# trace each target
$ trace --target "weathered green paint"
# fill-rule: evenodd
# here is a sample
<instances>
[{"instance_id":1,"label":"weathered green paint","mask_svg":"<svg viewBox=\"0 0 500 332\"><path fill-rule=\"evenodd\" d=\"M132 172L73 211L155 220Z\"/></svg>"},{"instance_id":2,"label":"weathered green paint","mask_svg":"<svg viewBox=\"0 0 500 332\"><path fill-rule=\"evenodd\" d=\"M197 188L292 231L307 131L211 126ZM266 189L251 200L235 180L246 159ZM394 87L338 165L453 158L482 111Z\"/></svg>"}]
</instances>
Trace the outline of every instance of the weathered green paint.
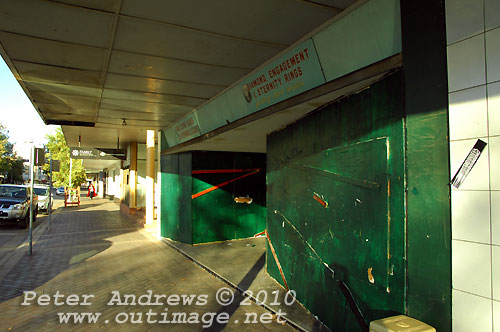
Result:
<instances>
[{"instance_id":1,"label":"weathered green paint","mask_svg":"<svg viewBox=\"0 0 500 332\"><path fill-rule=\"evenodd\" d=\"M261 168L260 172L256 174L234 182L234 197L244 197L248 194L253 200L252 204L233 204L234 212L235 238L243 238L255 235L257 233L263 231L266 227L266 218L267 214L266 199L266 154L242 153L237 153L235 156L235 167L240 168L250 167L251 168Z\"/></svg>"},{"instance_id":2,"label":"weathered green paint","mask_svg":"<svg viewBox=\"0 0 500 332\"><path fill-rule=\"evenodd\" d=\"M407 179L408 193L407 202L408 224L407 229L408 287L407 304L408 314L433 326L440 332L451 331L451 232L449 171L448 105L445 20L444 1L427 0L418 2L407 0L401 0L404 71L405 107L407 115Z\"/></svg>"},{"instance_id":3,"label":"weathered green paint","mask_svg":"<svg viewBox=\"0 0 500 332\"><path fill-rule=\"evenodd\" d=\"M360 331L346 304L337 282L342 279L349 286L368 321L405 311L405 248L403 107L401 85L401 75L397 73L360 93L345 99L294 124L268 137L268 232L278 256L289 286L297 292L299 301L335 331ZM267 264L268 271L276 280L282 281L272 255L268 251ZM329 203L327 209L312 196L316 193ZM302 241L297 232L314 248L316 254ZM322 264L321 259L335 271L335 276ZM369 281L369 268L374 278L374 284ZM291 222L297 230L288 225L284 218Z\"/></svg>"},{"instance_id":4,"label":"weathered green paint","mask_svg":"<svg viewBox=\"0 0 500 332\"><path fill-rule=\"evenodd\" d=\"M250 237L264 229L266 224L265 189L265 154L218 152L203 152L196 151L162 156L161 207L161 236L190 244L211 242L232 239ZM191 174L197 170L248 169L261 168L261 171L193 199L192 195L248 173L225 173ZM253 199L252 204L239 204L234 201L234 197L243 197L247 195Z\"/></svg>"},{"instance_id":5,"label":"weathered green paint","mask_svg":"<svg viewBox=\"0 0 500 332\"><path fill-rule=\"evenodd\" d=\"M240 238L250 237L264 229L266 217L265 196L265 155L261 154L222 152L193 152L193 170L247 169L262 168L260 172L236 181L192 200L193 222L193 243L201 243ZM193 184L192 195L216 185L239 177L250 172L237 173L193 174ZM245 204L235 203L234 198L248 196L254 200L251 204Z\"/></svg>"},{"instance_id":6,"label":"weathered green paint","mask_svg":"<svg viewBox=\"0 0 500 332\"><path fill-rule=\"evenodd\" d=\"M161 156L161 210L161 236L186 243L192 243L191 216L191 199L190 195L192 187L191 174L191 153L182 153L180 154L165 155Z\"/></svg>"}]
</instances>

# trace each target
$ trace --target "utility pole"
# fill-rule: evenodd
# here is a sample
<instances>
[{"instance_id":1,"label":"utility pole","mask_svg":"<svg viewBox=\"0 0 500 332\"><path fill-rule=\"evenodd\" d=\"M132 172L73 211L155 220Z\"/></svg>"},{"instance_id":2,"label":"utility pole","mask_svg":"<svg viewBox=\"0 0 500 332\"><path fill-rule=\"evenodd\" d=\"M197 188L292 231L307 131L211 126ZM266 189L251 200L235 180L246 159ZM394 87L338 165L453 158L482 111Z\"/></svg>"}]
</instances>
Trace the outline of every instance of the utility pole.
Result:
<instances>
[{"instance_id":1,"label":"utility pole","mask_svg":"<svg viewBox=\"0 0 500 332\"><path fill-rule=\"evenodd\" d=\"M32 253L32 235L33 213L33 202L34 180L34 169L35 147L33 143L32 148L30 162L30 178L31 182L30 187L31 187L30 192L30 203L29 230L28 239L29 241L29 254L31 257Z\"/></svg>"},{"instance_id":2,"label":"utility pole","mask_svg":"<svg viewBox=\"0 0 500 332\"><path fill-rule=\"evenodd\" d=\"M35 148L35 144L33 142L32 147L30 165L30 178L31 182L30 189L30 203L29 214L30 212L29 221L29 232L28 236L29 244L29 255L32 256L32 230L34 215L34 209L37 209L37 206L34 206L33 202L34 188L34 166L42 166L45 162L45 154L44 156L45 150L43 149Z\"/></svg>"},{"instance_id":3,"label":"utility pole","mask_svg":"<svg viewBox=\"0 0 500 332\"><path fill-rule=\"evenodd\" d=\"M49 228L49 233L51 230L51 219L52 201L52 188L53 190L52 181L52 175L53 161L51 157L50 162L50 168L49 187L49 195L48 210Z\"/></svg>"},{"instance_id":4,"label":"utility pole","mask_svg":"<svg viewBox=\"0 0 500 332\"><path fill-rule=\"evenodd\" d=\"M60 170L60 161L58 160L53 160L51 157L50 162L50 170L49 191L49 205L48 209L49 227L49 231L51 231L51 227L52 203L53 180L52 176L53 172L59 172Z\"/></svg>"}]
</instances>

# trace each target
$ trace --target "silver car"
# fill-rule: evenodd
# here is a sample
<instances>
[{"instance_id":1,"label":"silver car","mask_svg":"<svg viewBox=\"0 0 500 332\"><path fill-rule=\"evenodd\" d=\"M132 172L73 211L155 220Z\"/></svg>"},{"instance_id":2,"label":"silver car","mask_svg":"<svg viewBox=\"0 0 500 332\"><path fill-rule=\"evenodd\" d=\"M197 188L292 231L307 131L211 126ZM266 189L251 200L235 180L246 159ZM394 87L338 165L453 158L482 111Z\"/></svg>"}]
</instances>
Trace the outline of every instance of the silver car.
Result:
<instances>
[{"instance_id":1,"label":"silver car","mask_svg":"<svg viewBox=\"0 0 500 332\"><path fill-rule=\"evenodd\" d=\"M30 187L25 185L20 185L2 184L0 187L0 223L9 222L13 222L18 224L22 228L26 228L29 223L30 207ZM33 221L35 221L38 210L38 204L37 206L38 198L34 192L33 199L33 204L34 208Z\"/></svg>"},{"instance_id":2,"label":"silver car","mask_svg":"<svg viewBox=\"0 0 500 332\"><path fill-rule=\"evenodd\" d=\"M56 189L56 195L65 195L65 188L62 186Z\"/></svg>"}]
</instances>

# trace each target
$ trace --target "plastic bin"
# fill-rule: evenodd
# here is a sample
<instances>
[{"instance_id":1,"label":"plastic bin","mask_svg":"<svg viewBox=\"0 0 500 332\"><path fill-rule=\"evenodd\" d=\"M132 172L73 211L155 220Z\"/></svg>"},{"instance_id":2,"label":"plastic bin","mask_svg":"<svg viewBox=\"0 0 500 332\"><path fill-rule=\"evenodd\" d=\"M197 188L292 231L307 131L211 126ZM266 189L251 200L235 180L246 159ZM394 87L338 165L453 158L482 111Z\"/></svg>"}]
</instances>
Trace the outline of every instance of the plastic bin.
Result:
<instances>
[{"instance_id":1,"label":"plastic bin","mask_svg":"<svg viewBox=\"0 0 500 332\"><path fill-rule=\"evenodd\" d=\"M382 319L376 320L371 322L369 330L371 332L436 332L435 328L434 328L429 325L410 317L403 315L389 317Z\"/></svg>"}]
</instances>

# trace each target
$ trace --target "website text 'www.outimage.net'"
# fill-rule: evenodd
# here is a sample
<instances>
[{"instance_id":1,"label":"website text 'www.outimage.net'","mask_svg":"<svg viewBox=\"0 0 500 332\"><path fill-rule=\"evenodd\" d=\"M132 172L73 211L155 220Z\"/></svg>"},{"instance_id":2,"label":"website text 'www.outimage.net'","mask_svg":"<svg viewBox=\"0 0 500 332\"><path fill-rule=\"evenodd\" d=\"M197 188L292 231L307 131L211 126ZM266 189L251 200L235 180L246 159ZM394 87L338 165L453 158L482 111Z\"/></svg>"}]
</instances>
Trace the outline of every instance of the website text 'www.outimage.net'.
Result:
<instances>
[{"instance_id":1,"label":"website text 'www.outimage.net'","mask_svg":"<svg viewBox=\"0 0 500 332\"><path fill-rule=\"evenodd\" d=\"M95 324L99 323L134 324L201 324L203 328L208 328L216 324L224 325L231 324L269 324L275 322L284 324L286 313L280 309L273 313L269 312L259 313L246 311L243 320L231 320L231 310L222 310L231 306L247 306L252 305L252 300L259 305L267 303L271 306L278 306L282 305L289 306L295 302L295 291L291 290L286 292L283 297L278 290L269 293L264 290L254 293L248 290L240 294L227 287L223 287L217 290L216 294L212 297L207 294L156 294L151 290L139 295L135 294L123 294L119 291L112 291L106 303L106 307L119 306L125 309L117 313L110 319L102 320L102 312L86 312L78 311L57 312L57 319L60 324ZM34 291L24 291L22 306L47 306L52 305L58 307L91 307L96 299L95 294L85 294L81 295L73 294L66 295L56 291L53 295L45 294L39 294ZM207 306L214 299L221 309L217 311L203 311L203 307ZM180 306L185 310L177 310Z\"/></svg>"}]
</instances>

